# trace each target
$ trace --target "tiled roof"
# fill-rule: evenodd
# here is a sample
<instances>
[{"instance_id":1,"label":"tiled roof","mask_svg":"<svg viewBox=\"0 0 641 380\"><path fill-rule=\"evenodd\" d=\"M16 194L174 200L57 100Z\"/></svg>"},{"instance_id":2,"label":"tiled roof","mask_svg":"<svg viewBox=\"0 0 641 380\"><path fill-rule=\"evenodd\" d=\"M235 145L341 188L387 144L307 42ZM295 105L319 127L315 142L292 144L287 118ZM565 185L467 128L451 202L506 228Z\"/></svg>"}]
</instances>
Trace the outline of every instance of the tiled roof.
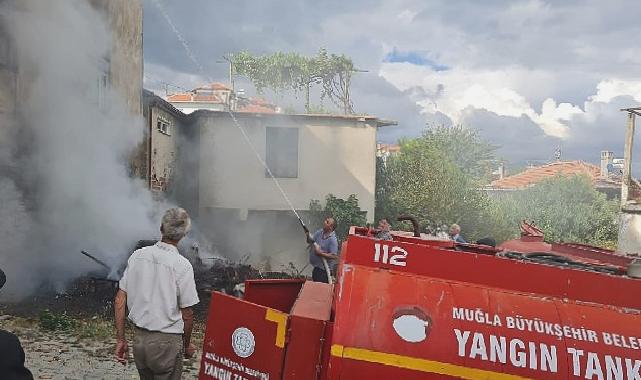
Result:
<instances>
[{"instance_id":1,"label":"tiled roof","mask_svg":"<svg viewBox=\"0 0 641 380\"><path fill-rule=\"evenodd\" d=\"M221 91L231 91L231 89L221 83L212 83L194 89L187 92L174 94L167 97L167 102L186 102L209 103L223 104L225 101L221 97L219 92L217 96L214 92Z\"/></svg>"},{"instance_id":2,"label":"tiled roof","mask_svg":"<svg viewBox=\"0 0 641 380\"><path fill-rule=\"evenodd\" d=\"M277 106L263 99L257 98L249 98L246 102L238 107L237 112L256 113L277 113Z\"/></svg>"},{"instance_id":3,"label":"tiled roof","mask_svg":"<svg viewBox=\"0 0 641 380\"><path fill-rule=\"evenodd\" d=\"M218 82L213 82L215 83L208 84L194 89L195 91L200 90L212 90L223 91L228 90L226 91L231 91L231 88L230 88L223 84Z\"/></svg>"},{"instance_id":4,"label":"tiled roof","mask_svg":"<svg viewBox=\"0 0 641 380\"><path fill-rule=\"evenodd\" d=\"M381 144L377 144L377 148L382 151L385 151L391 153L395 153L400 152L401 148L399 144L391 144L379 143Z\"/></svg>"},{"instance_id":5,"label":"tiled roof","mask_svg":"<svg viewBox=\"0 0 641 380\"><path fill-rule=\"evenodd\" d=\"M215 95L211 94L186 93L185 93L181 93L168 96L167 99L168 102L191 102L214 103L224 103L224 101L219 97Z\"/></svg>"},{"instance_id":6,"label":"tiled roof","mask_svg":"<svg viewBox=\"0 0 641 380\"><path fill-rule=\"evenodd\" d=\"M252 113L276 113L275 109L272 108L259 105L250 104L245 106L244 106L236 110L237 112Z\"/></svg>"},{"instance_id":7,"label":"tiled roof","mask_svg":"<svg viewBox=\"0 0 641 380\"><path fill-rule=\"evenodd\" d=\"M527 187L545 179L553 177L558 174L566 176L575 175L586 175L590 177L592 181L596 181L600 174L600 170L597 166L581 161L559 161L537 167L529 168L523 172L515 175L506 177L492 182L491 187L498 189L519 189Z\"/></svg>"}]
</instances>

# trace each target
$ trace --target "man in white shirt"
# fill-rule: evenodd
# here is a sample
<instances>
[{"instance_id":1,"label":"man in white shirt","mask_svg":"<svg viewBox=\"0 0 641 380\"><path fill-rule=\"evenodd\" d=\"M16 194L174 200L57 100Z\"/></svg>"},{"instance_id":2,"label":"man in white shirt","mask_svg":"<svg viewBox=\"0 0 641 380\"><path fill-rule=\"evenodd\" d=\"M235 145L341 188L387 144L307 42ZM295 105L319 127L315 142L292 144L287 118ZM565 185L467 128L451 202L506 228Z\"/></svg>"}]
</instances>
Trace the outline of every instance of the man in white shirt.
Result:
<instances>
[{"instance_id":1,"label":"man in white shirt","mask_svg":"<svg viewBox=\"0 0 641 380\"><path fill-rule=\"evenodd\" d=\"M128 348L125 336L125 306L129 309L128 319L135 325L134 352L134 360L141 379L180 379L182 371L182 356L189 358L195 354L195 347L190 341L193 324L193 312L191 307L199 302L195 284L193 268L187 259L179 254L176 245L188 232L191 226L189 215L183 208L173 208L166 211L160 226L162 237L161 241L152 246L146 247L135 251L128 260L127 267L120 281L114 304L117 335L116 359L123 364L127 362Z\"/></svg>"}]
</instances>

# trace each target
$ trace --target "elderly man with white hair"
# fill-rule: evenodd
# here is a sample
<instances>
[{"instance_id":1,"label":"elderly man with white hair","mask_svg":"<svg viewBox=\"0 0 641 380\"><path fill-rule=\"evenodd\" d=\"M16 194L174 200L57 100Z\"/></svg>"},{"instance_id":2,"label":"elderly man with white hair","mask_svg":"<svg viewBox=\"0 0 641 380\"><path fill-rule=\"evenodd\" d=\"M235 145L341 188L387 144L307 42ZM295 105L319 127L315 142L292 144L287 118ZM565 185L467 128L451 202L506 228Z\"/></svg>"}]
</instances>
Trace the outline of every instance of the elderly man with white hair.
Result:
<instances>
[{"instance_id":1,"label":"elderly man with white hair","mask_svg":"<svg viewBox=\"0 0 641 380\"><path fill-rule=\"evenodd\" d=\"M123 364L127 363L128 348L125 336L125 306L129 309L128 318L135 327L135 333L133 349L135 363L141 379L180 379L182 371L182 356L193 357L196 348L190 342L193 323L193 312L191 307L199 302L195 284L193 268L188 260L178 253L177 244L189 231L191 223L188 213L183 208L173 208L166 211L162 219L160 230L163 238L154 245L137 250L129 258L125 271L119 283L119 288L115 300L115 319L117 334L116 359Z\"/></svg>"},{"instance_id":2,"label":"elderly man with white hair","mask_svg":"<svg viewBox=\"0 0 641 380\"><path fill-rule=\"evenodd\" d=\"M452 240L458 243L467 243L465 239L461 236L461 227L457 224L452 224L450 227L450 231L449 235Z\"/></svg>"}]
</instances>

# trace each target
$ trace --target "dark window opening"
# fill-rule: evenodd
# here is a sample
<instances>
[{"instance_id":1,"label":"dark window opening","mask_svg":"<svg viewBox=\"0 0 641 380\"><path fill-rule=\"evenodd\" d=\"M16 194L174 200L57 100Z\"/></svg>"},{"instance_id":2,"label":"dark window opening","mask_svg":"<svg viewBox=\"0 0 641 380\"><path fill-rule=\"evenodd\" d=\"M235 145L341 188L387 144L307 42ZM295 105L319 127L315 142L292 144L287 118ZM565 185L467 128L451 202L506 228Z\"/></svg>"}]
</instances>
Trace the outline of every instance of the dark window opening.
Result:
<instances>
[{"instance_id":1,"label":"dark window opening","mask_svg":"<svg viewBox=\"0 0 641 380\"><path fill-rule=\"evenodd\" d=\"M290 128L266 127L266 162L273 175L278 178L298 178L298 128ZM265 174L267 178L269 175L266 170Z\"/></svg>"}]
</instances>

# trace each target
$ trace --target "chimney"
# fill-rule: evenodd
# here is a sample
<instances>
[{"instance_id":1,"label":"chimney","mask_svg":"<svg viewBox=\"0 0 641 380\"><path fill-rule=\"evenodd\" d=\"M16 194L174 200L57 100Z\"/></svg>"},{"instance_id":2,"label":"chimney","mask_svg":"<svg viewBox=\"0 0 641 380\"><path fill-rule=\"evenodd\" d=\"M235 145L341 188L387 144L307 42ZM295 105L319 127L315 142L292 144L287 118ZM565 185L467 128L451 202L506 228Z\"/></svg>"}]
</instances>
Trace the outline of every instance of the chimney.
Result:
<instances>
[{"instance_id":1,"label":"chimney","mask_svg":"<svg viewBox=\"0 0 641 380\"><path fill-rule=\"evenodd\" d=\"M503 179L505 175L505 168L504 163L500 163L498 170L499 179Z\"/></svg>"},{"instance_id":2,"label":"chimney","mask_svg":"<svg viewBox=\"0 0 641 380\"><path fill-rule=\"evenodd\" d=\"M600 177L603 178L608 178L609 174L609 167L613 163L614 157L614 153L610 151L601 151L600 172Z\"/></svg>"}]
</instances>

